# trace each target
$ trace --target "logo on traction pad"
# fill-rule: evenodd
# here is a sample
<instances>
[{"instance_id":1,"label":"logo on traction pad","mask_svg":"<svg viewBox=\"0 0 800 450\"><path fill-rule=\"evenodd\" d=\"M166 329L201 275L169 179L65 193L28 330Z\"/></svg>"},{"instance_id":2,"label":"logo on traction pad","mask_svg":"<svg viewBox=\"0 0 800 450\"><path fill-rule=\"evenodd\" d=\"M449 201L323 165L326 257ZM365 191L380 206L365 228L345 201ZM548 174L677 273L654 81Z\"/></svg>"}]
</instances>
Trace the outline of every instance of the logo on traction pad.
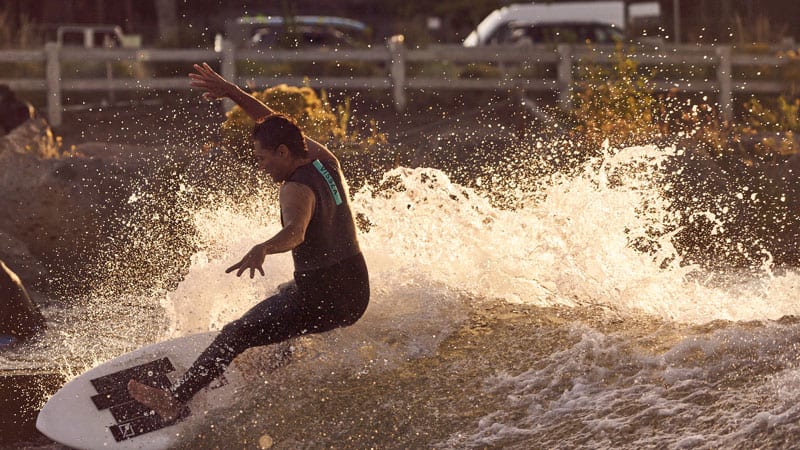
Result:
<instances>
[{"instance_id":1,"label":"logo on traction pad","mask_svg":"<svg viewBox=\"0 0 800 450\"><path fill-rule=\"evenodd\" d=\"M117 442L125 440L169 426L175 422L165 422L153 411L131 398L128 393L127 386L129 380L134 379L146 384L163 389L168 389L172 385L167 377L168 373L176 370L168 358L163 358L90 380L98 394L90 397L98 410L109 409L117 424L108 427ZM189 413L188 408L181 412L181 418L186 417Z\"/></svg>"}]
</instances>

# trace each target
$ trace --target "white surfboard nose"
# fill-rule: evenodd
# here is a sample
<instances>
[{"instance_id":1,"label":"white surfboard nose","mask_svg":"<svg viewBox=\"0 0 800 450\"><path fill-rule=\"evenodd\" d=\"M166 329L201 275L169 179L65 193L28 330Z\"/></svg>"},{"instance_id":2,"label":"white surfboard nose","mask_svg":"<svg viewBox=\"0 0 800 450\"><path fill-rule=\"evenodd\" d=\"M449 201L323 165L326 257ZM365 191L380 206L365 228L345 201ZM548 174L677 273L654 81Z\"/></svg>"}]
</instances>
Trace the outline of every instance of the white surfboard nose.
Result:
<instances>
[{"instance_id":1,"label":"white surfboard nose","mask_svg":"<svg viewBox=\"0 0 800 450\"><path fill-rule=\"evenodd\" d=\"M130 398L127 389L128 381L132 378L156 386L166 388L179 378L216 336L216 331L193 335L155 344L123 355L92 369L70 381L51 397L39 413L36 422L36 428L50 439L73 448L92 450L164 449L174 447L181 432L195 417L191 416L174 424L165 424L157 414ZM225 402L234 399L233 392L243 387L236 382L214 391L214 404L224 406ZM209 408L206 390L202 390L188 405L190 411L196 405L204 410Z\"/></svg>"}]
</instances>

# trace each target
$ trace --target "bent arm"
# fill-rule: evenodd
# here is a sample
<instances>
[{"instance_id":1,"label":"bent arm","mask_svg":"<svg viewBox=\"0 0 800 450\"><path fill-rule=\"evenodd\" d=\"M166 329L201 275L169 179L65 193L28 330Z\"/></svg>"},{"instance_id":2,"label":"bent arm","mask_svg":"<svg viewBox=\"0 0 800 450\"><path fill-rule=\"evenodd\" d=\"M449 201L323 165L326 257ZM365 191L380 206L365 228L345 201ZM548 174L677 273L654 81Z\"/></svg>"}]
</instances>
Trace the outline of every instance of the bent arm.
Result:
<instances>
[{"instance_id":1,"label":"bent arm","mask_svg":"<svg viewBox=\"0 0 800 450\"><path fill-rule=\"evenodd\" d=\"M282 253L293 249L304 241L306 231L314 210L315 202L314 194L308 186L293 182L287 182L281 187L280 200L283 228L274 236L264 243L266 254Z\"/></svg>"},{"instance_id":2,"label":"bent arm","mask_svg":"<svg viewBox=\"0 0 800 450\"><path fill-rule=\"evenodd\" d=\"M309 187L298 183L289 182L283 185L280 192L280 200L283 223L282 229L267 241L256 245L237 263L225 270L227 274L237 269L236 275L240 276L246 270L250 269L250 278L253 278L256 270L264 276L263 265L266 255L289 251L300 245L304 241L306 231L315 207L315 196Z\"/></svg>"},{"instance_id":3,"label":"bent arm","mask_svg":"<svg viewBox=\"0 0 800 450\"><path fill-rule=\"evenodd\" d=\"M198 87L204 90L203 97L214 100L228 97L245 111L251 118L257 122L262 120L268 116L277 113L252 95L247 93L236 85L228 81L210 67L206 62L201 65L195 64L194 68L196 72L189 74L191 86ZM338 166L338 160L333 153L322 144L312 139L303 132L311 159L317 159L334 161Z\"/></svg>"}]
</instances>

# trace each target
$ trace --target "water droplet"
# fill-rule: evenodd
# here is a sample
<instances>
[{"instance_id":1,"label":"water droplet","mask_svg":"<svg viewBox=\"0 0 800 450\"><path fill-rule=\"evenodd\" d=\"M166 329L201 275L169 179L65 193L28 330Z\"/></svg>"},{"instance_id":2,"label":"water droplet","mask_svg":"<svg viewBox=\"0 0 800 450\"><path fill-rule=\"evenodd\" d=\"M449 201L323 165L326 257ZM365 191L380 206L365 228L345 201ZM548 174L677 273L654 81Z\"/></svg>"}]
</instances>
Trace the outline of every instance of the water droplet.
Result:
<instances>
[{"instance_id":1,"label":"water droplet","mask_svg":"<svg viewBox=\"0 0 800 450\"><path fill-rule=\"evenodd\" d=\"M259 448L262 449L268 449L272 447L274 443L272 437L267 434L263 434L259 439Z\"/></svg>"}]
</instances>

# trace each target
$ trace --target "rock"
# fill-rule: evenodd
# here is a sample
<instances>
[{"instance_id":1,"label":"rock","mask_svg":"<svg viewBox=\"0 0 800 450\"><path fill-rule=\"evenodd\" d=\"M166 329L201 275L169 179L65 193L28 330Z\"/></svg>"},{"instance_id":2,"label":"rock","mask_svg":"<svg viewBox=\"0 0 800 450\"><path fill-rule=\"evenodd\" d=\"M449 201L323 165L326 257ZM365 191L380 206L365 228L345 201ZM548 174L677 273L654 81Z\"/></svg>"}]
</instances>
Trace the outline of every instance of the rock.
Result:
<instances>
[{"instance_id":1,"label":"rock","mask_svg":"<svg viewBox=\"0 0 800 450\"><path fill-rule=\"evenodd\" d=\"M19 154L32 154L42 158L52 158L61 156L61 151L59 141L54 136L46 120L42 118L35 118L27 120L12 130L6 136L0 136L0 158L4 154L13 152Z\"/></svg>"},{"instance_id":2,"label":"rock","mask_svg":"<svg viewBox=\"0 0 800 450\"><path fill-rule=\"evenodd\" d=\"M18 276L0 260L0 334L11 335L19 339L29 339L45 328L45 320L38 308L33 302Z\"/></svg>"},{"instance_id":3,"label":"rock","mask_svg":"<svg viewBox=\"0 0 800 450\"><path fill-rule=\"evenodd\" d=\"M189 239L191 235L180 214L164 213L176 204L173 199L179 196L181 179L174 174L183 172L172 151L163 148L103 143L87 143L79 145L72 152L54 157L42 157L46 150L33 150L21 136L28 135L28 142L46 142L40 149L48 149L46 123L37 119L29 121L0 139L0 212L0 231L25 245L16 247L23 253L23 247L47 269L47 275L33 283L34 278L25 278L29 288L64 298L93 289L99 280L105 280L109 253L117 255L129 246L122 244L137 238L132 235L152 221L152 226L181 240ZM141 264L162 264L166 257L148 257L147 252L139 251L141 261L122 257L117 264L129 264L143 270ZM130 202L133 193L149 192L153 201ZM14 270L29 270L33 266L20 264ZM177 216L178 225L164 222ZM154 241L151 246L161 248L163 243ZM56 148L50 154L58 153Z\"/></svg>"},{"instance_id":4,"label":"rock","mask_svg":"<svg viewBox=\"0 0 800 450\"><path fill-rule=\"evenodd\" d=\"M14 152L0 153L0 211L8 212L0 215L0 230L22 244L34 258L44 263L54 280L63 280L65 276L79 277L87 261L83 256L98 247L98 240L103 239L105 233L97 228L103 212L101 208L109 195L105 186L100 183L105 173L102 161L91 161L78 158L56 159L43 159L31 154L21 154ZM35 285L36 290L50 291L57 286ZM79 285L86 280L76 280Z\"/></svg>"},{"instance_id":5,"label":"rock","mask_svg":"<svg viewBox=\"0 0 800 450\"><path fill-rule=\"evenodd\" d=\"M33 287L41 286L46 283L48 272L41 262L31 254L25 243L8 234L0 230L0 260L5 261L11 266L15 268L15 272L22 278L31 282Z\"/></svg>"},{"instance_id":6,"label":"rock","mask_svg":"<svg viewBox=\"0 0 800 450\"><path fill-rule=\"evenodd\" d=\"M19 99L13 91L6 85L0 84L0 135L7 134L26 121L35 117L35 110L30 104Z\"/></svg>"}]
</instances>

